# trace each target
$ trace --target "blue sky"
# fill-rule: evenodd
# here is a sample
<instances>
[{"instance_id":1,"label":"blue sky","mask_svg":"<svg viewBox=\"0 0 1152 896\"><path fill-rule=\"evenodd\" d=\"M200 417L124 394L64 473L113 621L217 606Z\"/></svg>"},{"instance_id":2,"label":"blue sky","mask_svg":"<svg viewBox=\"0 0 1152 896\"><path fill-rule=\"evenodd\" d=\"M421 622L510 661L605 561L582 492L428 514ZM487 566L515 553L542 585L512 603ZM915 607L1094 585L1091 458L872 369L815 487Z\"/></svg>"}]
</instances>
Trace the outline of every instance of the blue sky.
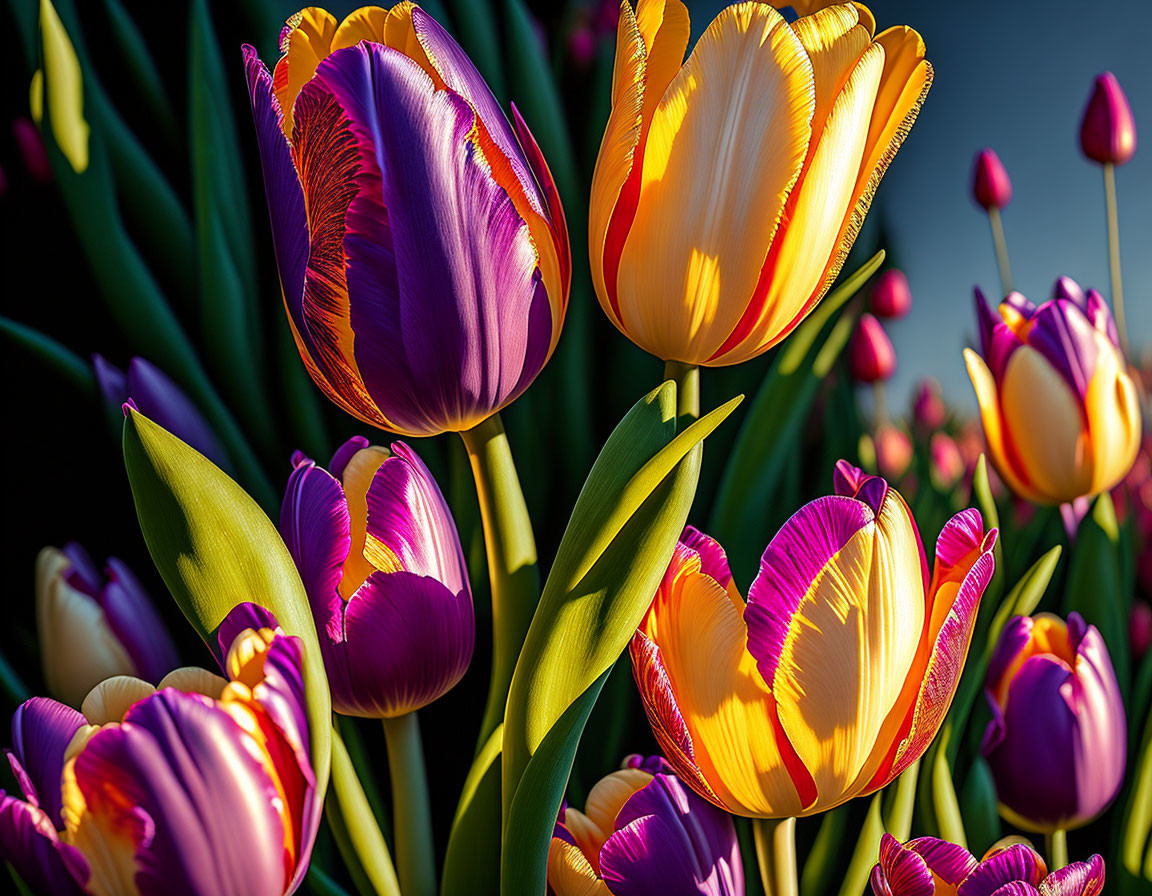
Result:
<instances>
[{"instance_id":1,"label":"blue sky","mask_svg":"<svg viewBox=\"0 0 1152 896\"><path fill-rule=\"evenodd\" d=\"M1152 2L1141 0L1095 4L1079 2L948 4L922 0L879 0L871 5L880 29L895 24L910 24L924 36L936 78L918 122L884 180L869 219L874 228L881 217L890 237L889 252L908 276L916 302L911 315L889 327L899 360L891 401L903 403L923 374L940 380L949 401L974 410L975 402L960 353L975 333L971 296L974 283L991 295L1000 289L986 217L968 196L972 158L978 149L991 145L1004 161L1013 182L1014 198L1003 216L1016 287L1034 300L1046 298L1056 277L1065 274L1109 294L1101 171L1080 156L1078 137L1081 112L1097 73L1111 69L1127 92L1138 126L1138 149L1133 161L1118 171L1121 246L1130 336L1135 346L1152 345L1152 307L1149 302L1152 267L1152 149L1140 145L1142 123L1152 141L1152 57L1146 39L1152 31ZM689 1L696 35L725 3Z\"/></svg>"}]
</instances>

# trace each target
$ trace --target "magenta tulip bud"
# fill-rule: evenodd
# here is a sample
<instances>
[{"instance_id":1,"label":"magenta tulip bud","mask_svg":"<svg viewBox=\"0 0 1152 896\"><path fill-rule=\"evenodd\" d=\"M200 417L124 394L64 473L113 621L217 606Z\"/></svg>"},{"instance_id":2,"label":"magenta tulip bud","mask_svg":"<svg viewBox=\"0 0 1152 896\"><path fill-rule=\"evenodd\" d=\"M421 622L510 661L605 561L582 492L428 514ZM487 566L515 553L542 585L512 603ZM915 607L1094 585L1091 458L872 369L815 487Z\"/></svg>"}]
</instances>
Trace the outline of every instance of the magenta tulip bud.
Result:
<instances>
[{"instance_id":1,"label":"magenta tulip bud","mask_svg":"<svg viewBox=\"0 0 1152 896\"><path fill-rule=\"evenodd\" d=\"M889 424L880 427L877 431L874 440L877 468L881 475L892 480L899 479L908 469L912 461L914 450L910 438L900 429Z\"/></svg>"},{"instance_id":2,"label":"magenta tulip bud","mask_svg":"<svg viewBox=\"0 0 1152 896\"><path fill-rule=\"evenodd\" d=\"M596 53L596 36L588 26L580 25L572 30L568 37L568 51L575 65L581 69L586 69L594 60Z\"/></svg>"},{"instance_id":3,"label":"magenta tulip bud","mask_svg":"<svg viewBox=\"0 0 1152 896\"><path fill-rule=\"evenodd\" d=\"M1012 618L1004 629L989 665L985 691L992 714L981 749L992 771L1003 816L1023 830L1048 832L1084 826L1103 812L1119 792L1125 772L1127 732L1124 708L1108 650L1098 630L1073 611L1066 622L1051 614Z\"/></svg>"},{"instance_id":4,"label":"magenta tulip bud","mask_svg":"<svg viewBox=\"0 0 1152 896\"><path fill-rule=\"evenodd\" d=\"M1118 81L1111 72L1105 72L1096 78L1093 92L1086 107L1081 127L1081 148L1088 158L1101 164L1125 164L1131 159L1136 149L1136 129L1131 107Z\"/></svg>"},{"instance_id":5,"label":"magenta tulip bud","mask_svg":"<svg viewBox=\"0 0 1152 896\"><path fill-rule=\"evenodd\" d=\"M1002 209L1010 202L1012 195L1012 185L1006 170L996 153L991 148L985 148L976 155L974 166L972 189L974 200L986 210Z\"/></svg>"},{"instance_id":6,"label":"magenta tulip bud","mask_svg":"<svg viewBox=\"0 0 1152 896\"><path fill-rule=\"evenodd\" d=\"M945 490L950 489L957 484L964 474L965 468L964 460L956 443L950 436L943 432L935 432L931 438L929 447L932 477L938 486Z\"/></svg>"},{"instance_id":7,"label":"magenta tulip bud","mask_svg":"<svg viewBox=\"0 0 1152 896\"><path fill-rule=\"evenodd\" d=\"M943 425L947 416L947 408L943 400L940 385L933 378L925 377L920 381L913 403L913 417L917 426L926 431L934 431Z\"/></svg>"},{"instance_id":8,"label":"magenta tulip bud","mask_svg":"<svg viewBox=\"0 0 1152 896\"><path fill-rule=\"evenodd\" d=\"M1129 624L1129 636L1133 663L1139 663L1152 645L1152 606L1142 600L1136 600L1130 613Z\"/></svg>"},{"instance_id":9,"label":"magenta tulip bud","mask_svg":"<svg viewBox=\"0 0 1152 896\"><path fill-rule=\"evenodd\" d=\"M52 173L44 141L39 129L30 119L22 117L13 120L11 128L25 167L31 177L38 182L47 183L52 182Z\"/></svg>"},{"instance_id":10,"label":"magenta tulip bud","mask_svg":"<svg viewBox=\"0 0 1152 896\"><path fill-rule=\"evenodd\" d=\"M907 278L902 271L894 268L886 271L879 276L871 292L870 303L872 312L879 317L892 319L903 317L911 311L911 294Z\"/></svg>"},{"instance_id":11,"label":"magenta tulip bud","mask_svg":"<svg viewBox=\"0 0 1152 896\"><path fill-rule=\"evenodd\" d=\"M852 376L858 381L868 383L885 380L891 377L896 368L895 352L891 342L879 321L872 314L866 313L861 316L851 339L848 350L849 368Z\"/></svg>"}]
</instances>

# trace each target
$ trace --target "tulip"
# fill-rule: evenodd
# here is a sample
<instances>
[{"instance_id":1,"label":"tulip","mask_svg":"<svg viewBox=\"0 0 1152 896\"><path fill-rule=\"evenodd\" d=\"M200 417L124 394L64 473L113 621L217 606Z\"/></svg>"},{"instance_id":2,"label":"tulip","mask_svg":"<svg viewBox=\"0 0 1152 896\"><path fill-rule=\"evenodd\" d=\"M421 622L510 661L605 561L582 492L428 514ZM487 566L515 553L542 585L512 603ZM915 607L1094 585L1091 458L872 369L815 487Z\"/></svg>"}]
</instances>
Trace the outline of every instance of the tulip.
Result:
<instances>
[{"instance_id":1,"label":"tulip","mask_svg":"<svg viewBox=\"0 0 1152 896\"><path fill-rule=\"evenodd\" d=\"M866 383L873 383L889 379L895 371L896 365L895 351L890 340L879 321L872 314L864 313L858 322L848 348L848 361L850 373L856 380Z\"/></svg>"},{"instance_id":2,"label":"tulip","mask_svg":"<svg viewBox=\"0 0 1152 896\"><path fill-rule=\"evenodd\" d=\"M880 318L899 318L908 314L911 309L911 292L906 275L898 269L889 269L878 277L870 295L870 306L873 313Z\"/></svg>"},{"instance_id":3,"label":"tulip","mask_svg":"<svg viewBox=\"0 0 1152 896\"><path fill-rule=\"evenodd\" d=\"M920 382L913 400L913 419L919 429L929 432L939 429L945 422L947 418L947 408L943 400L941 388L938 382L931 378L925 376Z\"/></svg>"},{"instance_id":4,"label":"tulip","mask_svg":"<svg viewBox=\"0 0 1152 896\"><path fill-rule=\"evenodd\" d=\"M941 533L931 579L917 528L902 497L885 482L841 461L835 471L836 494L811 502L795 514L768 545L745 604L735 584L720 544L690 527L685 530L653 602L630 645L633 670L653 732L678 776L702 796L730 813L761 819L816 814L885 786L922 755L948 710L966 654L979 601L992 573L995 530L985 533L978 510L965 510L951 519Z\"/></svg>"},{"instance_id":5,"label":"tulip","mask_svg":"<svg viewBox=\"0 0 1152 896\"><path fill-rule=\"evenodd\" d=\"M368 424L409 436L471 429L510 403L530 385L555 349L566 309L571 266L564 217L553 181L535 141L517 113L511 126L479 73L452 37L421 8L405 2L389 10L361 7L342 22L315 6L294 15L281 35L281 57L272 76L249 45L243 51L284 300L297 346L313 380L333 402Z\"/></svg>"},{"instance_id":6,"label":"tulip","mask_svg":"<svg viewBox=\"0 0 1152 896\"><path fill-rule=\"evenodd\" d=\"M227 455L210 425L197 408L178 386L158 368L141 357L131 358L126 374L98 354L93 354L92 361L97 381L104 399L114 410L119 418L121 406L130 401L140 411L222 468L228 467Z\"/></svg>"},{"instance_id":7,"label":"tulip","mask_svg":"<svg viewBox=\"0 0 1152 896\"><path fill-rule=\"evenodd\" d=\"M981 337L981 354L965 348L965 360L978 399L988 450L1001 476L1017 495L1040 504L1063 504L1108 490L1121 481L1133 465L1141 443L1141 420L1137 391L1119 347L1114 321L1100 295L1092 290L1086 296L1072 280L1062 277L1056 285L1053 299L1037 307L1018 293L1010 294L999 307L999 318L988 308L980 291L976 289L976 307Z\"/></svg>"},{"instance_id":8,"label":"tulip","mask_svg":"<svg viewBox=\"0 0 1152 896\"><path fill-rule=\"evenodd\" d=\"M550 845L548 864L549 892L555 896L647 896L658 893L690 893L705 896L744 896L744 880L740 852L732 819L685 787L660 757L629 757L621 769L600 780L589 793L585 811L563 808Z\"/></svg>"},{"instance_id":9,"label":"tulip","mask_svg":"<svg viewBox=\"0 0 1152 896\"><path fill-rule=\"evenodd\" d=\"M33 698L17 709L12 722L13 749L8 755L24 799L0 792L0 854L35 891L56 894L93 893L144 896L177 892L194 896L276 896L294 891L304 876L319 820L301 673L301 642L277 629L233 626L231 614L220 629L238 628L226 656L227 681L202 669L183 668L170 673L157 688L139 679L121 676L101 682L84 701L81 713L47 698Z\"/></svg>"},{"instance_id":10,"label":"tulip","mask_svg":"<svg viewBox=\"0 0 1152 896\"><path fill-rule=\"evenodd\" d=\"M1098 896L1102 893L1105 876L1104 862L1099 855L1094 855L1086 862L1075 863L1049 873L1042 857L1026 843L1016 842L1001 848L995 847L979 862L962 847L933 837L923 837L901 844L886 832L881 839L879 861L872 872L871 883L874 896L949 896L959 893L971 896Z\"/></svg>"},{"instance_id":11,"label":"tulip","mask_svg":"<svg viewBox=\"0 0 1152 896\"><path fill-rule=\"evenodd\" d=\"M754 358L785 338L815 306L838 275L885 170L915 120L933 76L920 35L904 26L873 36L874 20L864 7L850 4L824 9L789 24L767 3L727 7L706 29L685 63L690 27L687 9L679 0L640 0L636 10L622 4L618 31L611 111L595 168L590 201L589 246L594 284L601 306L617 328L642 349L668 362L721 367Z\"/></svg>"},{"instance_id":12,"label":"tulip","mask_svg":"<svg viewBox=\"0 0 1152 896\"><path fill-rule=\"evenodd\" d=\"M932 435L929 444L932 476L938 487L946 491L954 487L964 475L965 467L964 460L956 443L949 435L943 432L937 432Z\"/></svg>"},{"instance_id":13,"label":"tulip","mask_svg":"<svg viewBox=\"0 0 1152 896\"><path fill-rule=\"evenodd\" d=\"M910 467L915 451L911 439L902 429L890 424L885 424L878 428L875 438L875 447L876 467L882 476L888 479L899 479Z\"/></svg>"},{"instance_id":14,"label":"tulip","mask_svg":"<svg viewBox=\"0 0 1152 896\"><path fill-rule=\"evenodd\" d=\"M346 715L379 718L397 717L421 708L444 694L460 680L469 665L474 645L474 612L465 561L451 513L430 471L409 447L397 441L389 450L354 436L336 452L327 472L298 452L281 511L280 530L301 575L315 619L335 710Z\"/></svg>"},{"instance_id":15,"label":"tulip","mask_svg":"<svg viewBox=\"0 0 1152 896\"><path fill-rule=\"evenodd\" d=\"M99 682L116 675L130 675L156 683L179 664L176 649L148 594L128 567L116 557L108 558L103 575L82 546L71 541L62 548L44 547L38 555L36 566L36 611L43 676L49 692L63 702L76 707Z\"/></svg>"},{"instance_id":16,"label":"tulip","mask_svg":"<svg viewBox=\"0 0 1152 896\"><path fill-rule=\"evenodd\" d=\"M1126 753L1126 724L1123 704L1106 646L1098 631L1073 611L1066 622L1050 614L1013 618L1003 630L990 663L986 681L986 695L993 715L981 746L995 779L1002 815L1022 830L1050 832L1080 827L1098 816L1115 797L1123 781Z\"/></svg>"},{"instance_id":17,"label":"tulip","mask_svg":"<svg viewBox=\"0 0 1152 896\"><path fill-rule=\"evenodd\" d=\"M991 148L984 148L975 158L972 182L972 194L976 202L987 211L1002 210L1012 199L1012 184L1007 172L997 154Z\"/></svg>"},{"instance_id":18,"label":"tulip","mask_svg":"<svg viewBox=\"0 0 1152 896\"><path fill-rule=\"evenodd\" d=\"M1080 135L1081 147L1086 157L1100 164L1123 165L1131 159L1136 149L1136 130L1133 114L1125 94L1115 76L1110 72L1105 72L1096 78L1093 90L1084 111Z\"/></svg>"}]
</instances>

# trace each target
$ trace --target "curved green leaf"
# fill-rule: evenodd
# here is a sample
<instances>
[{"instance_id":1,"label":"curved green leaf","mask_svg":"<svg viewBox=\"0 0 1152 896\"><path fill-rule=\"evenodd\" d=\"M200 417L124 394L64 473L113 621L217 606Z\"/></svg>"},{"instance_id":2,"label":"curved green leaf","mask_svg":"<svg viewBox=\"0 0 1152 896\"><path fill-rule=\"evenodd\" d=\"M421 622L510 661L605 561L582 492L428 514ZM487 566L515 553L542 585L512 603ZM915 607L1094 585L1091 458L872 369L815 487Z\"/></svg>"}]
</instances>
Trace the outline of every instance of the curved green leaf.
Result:
<instances>
[{"instance_id":1,"label":"curved green leaf","mask_svg":"<svg viewBox=\"0 0 1152 896\"><path fill-rule=\"evenodd\" d=\"M257 505L234 481L198 452L137 411L130 411L125 418L123 444L125 462L142 533L152 558L167 587L194 628L209 643L230 609L249 600L270 609L286 633L299 637L304 645L304 679L311 736L311 756L317 779L318 798L322 798L328 781L331 735L331 702L309 602L293 561L275 526Z\"/></svg>"}]
</instances>

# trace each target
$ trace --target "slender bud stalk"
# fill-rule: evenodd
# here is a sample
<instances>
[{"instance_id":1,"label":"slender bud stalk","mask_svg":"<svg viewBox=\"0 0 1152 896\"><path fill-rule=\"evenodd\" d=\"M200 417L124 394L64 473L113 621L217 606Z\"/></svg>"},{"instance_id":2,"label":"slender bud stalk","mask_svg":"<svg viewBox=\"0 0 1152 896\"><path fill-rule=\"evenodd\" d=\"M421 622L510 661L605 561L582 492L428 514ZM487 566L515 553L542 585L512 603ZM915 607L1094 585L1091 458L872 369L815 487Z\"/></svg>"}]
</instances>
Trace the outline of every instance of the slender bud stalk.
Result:
<instances>
[{"instance_id":1,"label":"slender bud stalk","mask_svg":"<svg viewBox=\"0 0 1152 896\"><path fill-rule=\"evenodd\" d=\"M795 818L778 819L756 819L753 823L754 838L761 877L766 896L798 896L799 891L795 844Z\"/></svg>"}]
</instances>

